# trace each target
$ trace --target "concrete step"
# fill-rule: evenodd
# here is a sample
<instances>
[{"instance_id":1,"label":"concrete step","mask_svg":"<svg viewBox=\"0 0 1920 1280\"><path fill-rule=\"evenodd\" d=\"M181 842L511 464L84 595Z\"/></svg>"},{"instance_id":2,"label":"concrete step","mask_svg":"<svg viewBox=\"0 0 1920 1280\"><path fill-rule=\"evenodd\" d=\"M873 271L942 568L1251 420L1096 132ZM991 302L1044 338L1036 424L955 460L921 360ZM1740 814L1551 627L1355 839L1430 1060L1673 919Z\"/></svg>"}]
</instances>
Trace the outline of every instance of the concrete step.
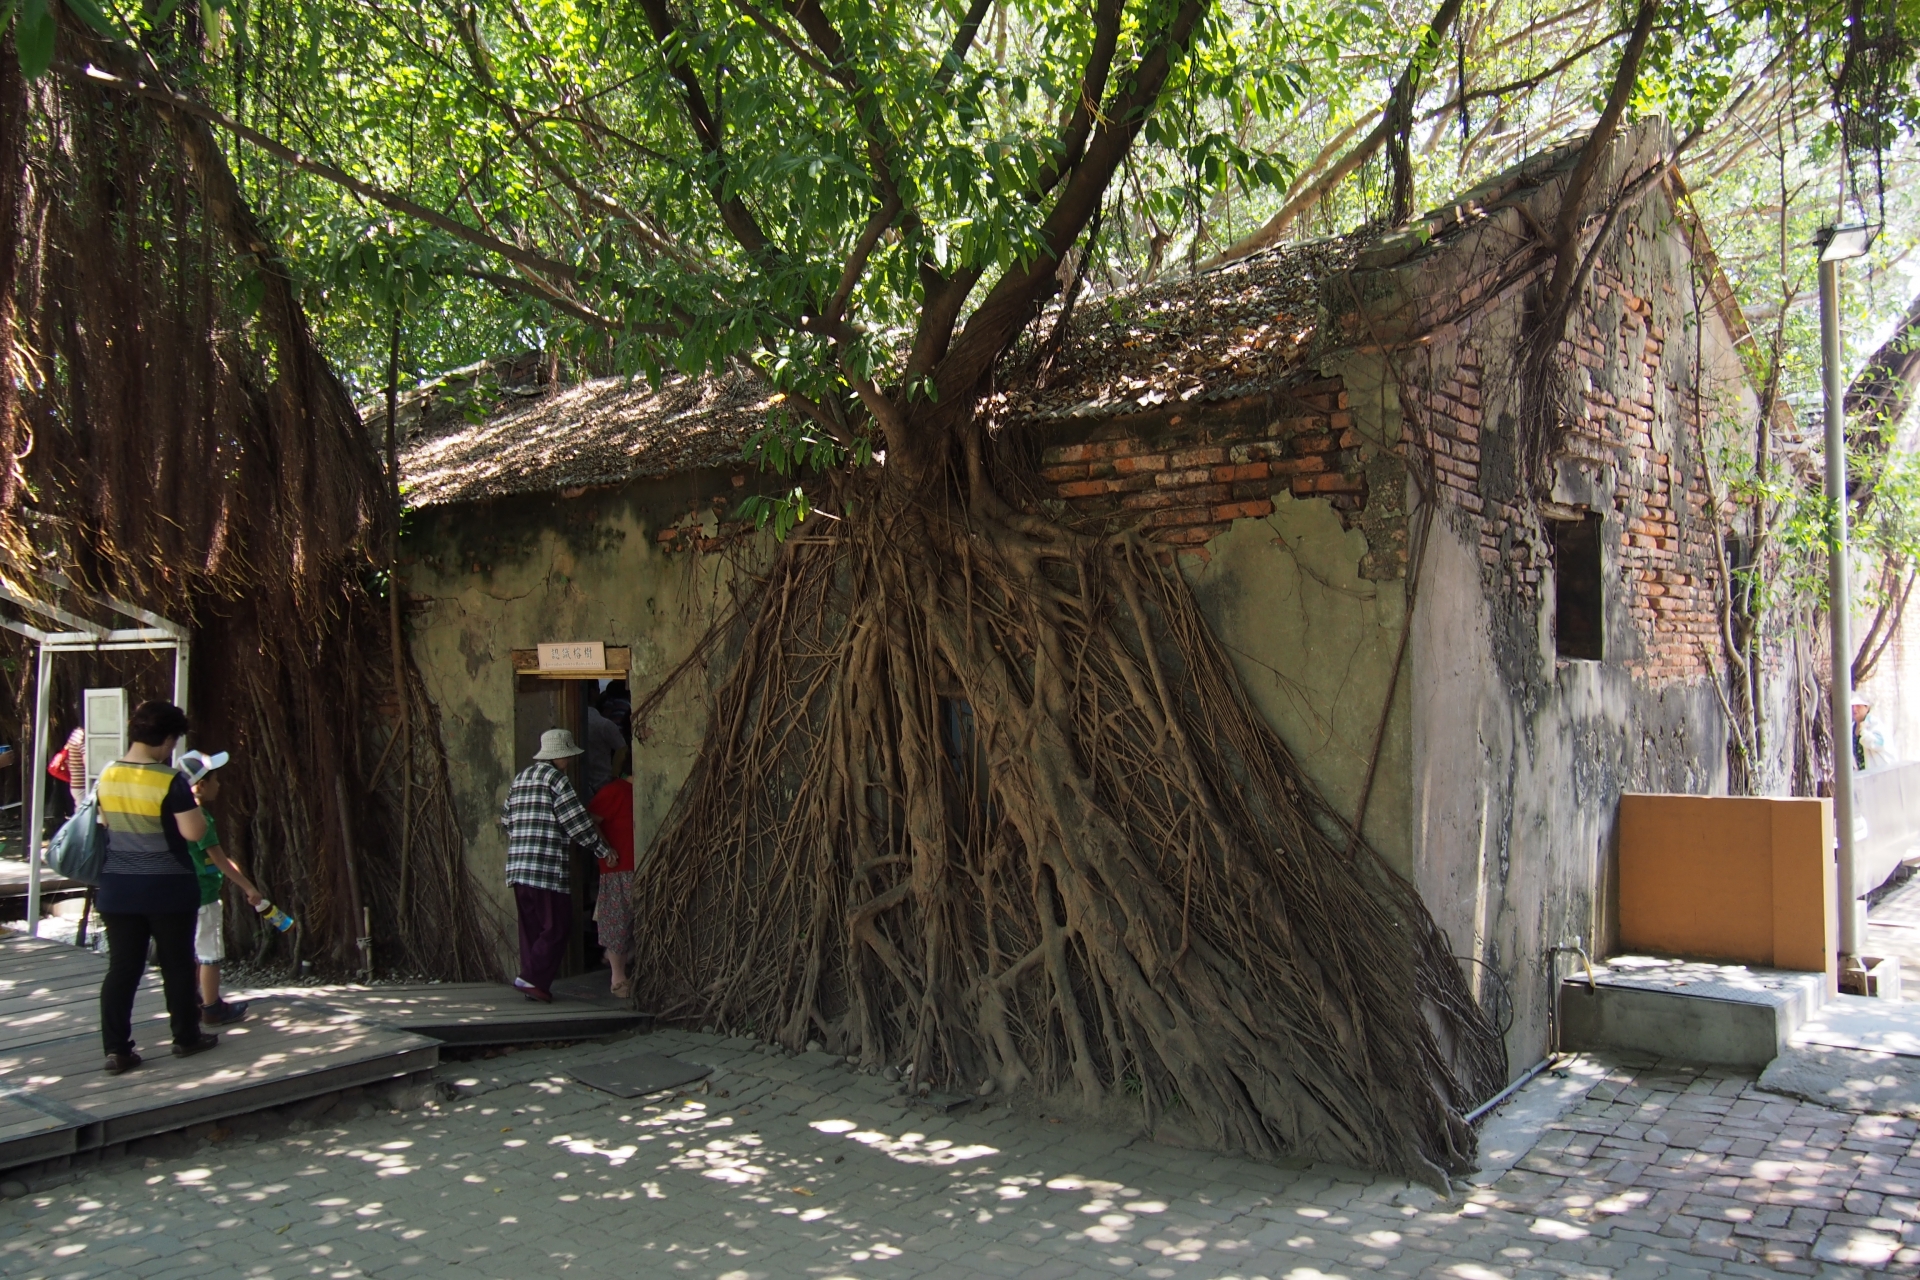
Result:
<instances>
[{"instance_id":1,"label":"concrete step","mask_svg":"<svg viewBox=\"0 0 1920 1280\"><path fill-rule=\"evenodd\" d=\"M1796 1033L1820 1012L1826 998L1824 974L1626 955L1595 966L1591 984L1584 969L1563 980L1559 1010L1562 1048L1573 1050L1625 1050L1696 1062L1763 1067L1788 1048ZM1861 1002L1884 1007L1887 1001Z\"/></svg>"}]
</instances>

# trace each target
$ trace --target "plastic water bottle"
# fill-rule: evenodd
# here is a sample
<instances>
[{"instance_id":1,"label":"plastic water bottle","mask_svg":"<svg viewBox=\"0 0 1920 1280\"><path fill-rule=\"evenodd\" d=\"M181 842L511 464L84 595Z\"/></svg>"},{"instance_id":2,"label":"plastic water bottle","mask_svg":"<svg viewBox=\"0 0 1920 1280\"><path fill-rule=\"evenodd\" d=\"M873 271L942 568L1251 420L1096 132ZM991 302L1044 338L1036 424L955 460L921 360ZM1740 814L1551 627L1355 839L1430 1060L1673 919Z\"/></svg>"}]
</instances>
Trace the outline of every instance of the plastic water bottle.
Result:
<instances>
[{"instance_id":1,"label":"plastic water bottle","mask_svg":"<svg viewBox=\"0 0 1920 1280\"><path fill-rule=\"evenodd\" d=\"M254 908L267 925L280 932L285 932L291 929L295 922L291 916L263 898Z\"/></svg>"}]
</instances>

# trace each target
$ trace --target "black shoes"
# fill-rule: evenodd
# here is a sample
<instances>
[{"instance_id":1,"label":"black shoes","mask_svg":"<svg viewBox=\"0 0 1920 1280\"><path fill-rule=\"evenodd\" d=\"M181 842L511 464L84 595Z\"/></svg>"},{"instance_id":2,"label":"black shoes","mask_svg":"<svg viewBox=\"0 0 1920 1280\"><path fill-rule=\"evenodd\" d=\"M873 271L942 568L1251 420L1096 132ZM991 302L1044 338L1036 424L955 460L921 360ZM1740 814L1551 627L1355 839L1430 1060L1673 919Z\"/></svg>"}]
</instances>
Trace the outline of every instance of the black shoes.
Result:
<instances>
[{"instance_id":1,"label":"black shoes","mask_svg":"<svg viewBox=\"0 0 1920 1280\"><path fill-rule=\"evenodd\" d=\"M216 1047L220 1037L203 1033L197 1041L185 1043L175 1042L172 1047L173 1056L183 1058L193 1056Z\"/></svg>"},{"instance_id":2,"label":"black shoes","mask_svg":"<svg viewBox=\"0 0 1920 1280\"><path fill-rule=\"evenodd\" d=\"M138 1054L130 1050L126 1052L108 1054L104 1069L108 1074L117 1076L141 1066L142 1060Z\"/></svg>"},{"instance_id":3,"label":"black shoes","mask_svg":"<svg viewBox=\"0 0 1920 1280\"><path fill-rule=\"evenodd\" d=\"M245 1018L248 1006L246 1002L233 1003L223 999L211 1005L202 1005L201 1019L203 1026L221 1026L239 1022Z\"/></svg>"}]
</instances>

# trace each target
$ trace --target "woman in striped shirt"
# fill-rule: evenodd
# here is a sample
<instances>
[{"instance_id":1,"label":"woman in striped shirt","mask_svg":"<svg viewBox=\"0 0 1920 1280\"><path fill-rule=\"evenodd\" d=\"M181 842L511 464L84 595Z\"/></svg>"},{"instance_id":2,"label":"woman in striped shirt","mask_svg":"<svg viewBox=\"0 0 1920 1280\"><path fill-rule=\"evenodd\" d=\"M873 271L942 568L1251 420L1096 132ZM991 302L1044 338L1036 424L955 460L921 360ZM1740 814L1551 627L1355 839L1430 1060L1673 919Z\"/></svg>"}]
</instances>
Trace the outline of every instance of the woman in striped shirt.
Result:
<instances>
[{"instance_id":1,"label":"woman in striped shirt","mask_svg":"<svg viewBox=\"0 0 1920 1280\"><path fill-rule=\"evenodd\" d=\"M170 764L175 746L189 728L184 711L170 703L151 701L140 704L128 721L128 752L100 772L97 795L101 820L107 830L107 850L95 899L108 938L109 968L101 989L101 1017L107 1072L117 1075L140 1065L132 1037L132 1009L151 939L162 975L175 1056L189 1056L213 1047L218 1037L201 1032L193 941L200 897L198 878L188 844L205 836L208 824L185 776Z\"/></svg>"}]
</instances>

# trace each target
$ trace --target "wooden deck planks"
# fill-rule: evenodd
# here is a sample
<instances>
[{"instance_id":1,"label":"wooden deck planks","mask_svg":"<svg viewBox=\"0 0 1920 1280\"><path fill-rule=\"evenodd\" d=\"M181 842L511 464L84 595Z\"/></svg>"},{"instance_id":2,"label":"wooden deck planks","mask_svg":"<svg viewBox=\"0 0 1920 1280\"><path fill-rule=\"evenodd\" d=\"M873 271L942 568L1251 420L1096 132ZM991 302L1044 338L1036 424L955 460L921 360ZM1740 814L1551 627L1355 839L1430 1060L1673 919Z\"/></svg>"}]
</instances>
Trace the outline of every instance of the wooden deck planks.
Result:
<instances>
[{"instance_id":1,"label":"wooden deck planks","mask_svg":"<svg viewBox=\"0 0 1920 1280\"><path fill-rule=\"evenodd\" d=\"M554 1004L533 1003L509 985L493 983L296 987L231 992L229 998L251 1002L247 1020L219 1030L221 1046L189 1059L174 1059L158 973L150 968L134 1003L135 1038L146 1061L135 1071L115 1078L102 1072L97 993L107 965L104 957L59 942L15 936L0 939L0 1169L430 1069L437 1063L440 1044L493 1045L598 1037L647 1026L652 1018L608 994L604 971L559 982Z\"/></svg>"},{"instance_id":2,"label":"wooden deck planks","mask_svg":"<svg viewBox=\"0 0 1920 1280\"><path fill-rule=\"evenodd\" d=\"M0 1169L431 1069L438 1062L439 1042L297 994L260 1000L243 1023L220 1029L221 1045L191 1059L174 1059L157 975L150 971L135 1001L135 1037L146 1060L136 1071L117 1077L105 1075L98 1025L98 988L105 971L104 958L57 943L19 938L0 940Z\"/></svg>"},{"instance_id":3,"label":"wooden deck planks","mask_svg":"<svg viewBox=\"0 0 1920 1280\"><path fill-rule=\"evenodd\" d=\"M605 1036L650 1025L651 1015L632 1010L622 1002L559 998L552 1005L533 1002L508 985L496 983L447 983L385 986L346 985L309 988L276 988L254 993L236 992L233 998L276 998L291 995L343 1009L363 1018L463 1046L496 1045Z\"/></svg>"}]
</instances>

